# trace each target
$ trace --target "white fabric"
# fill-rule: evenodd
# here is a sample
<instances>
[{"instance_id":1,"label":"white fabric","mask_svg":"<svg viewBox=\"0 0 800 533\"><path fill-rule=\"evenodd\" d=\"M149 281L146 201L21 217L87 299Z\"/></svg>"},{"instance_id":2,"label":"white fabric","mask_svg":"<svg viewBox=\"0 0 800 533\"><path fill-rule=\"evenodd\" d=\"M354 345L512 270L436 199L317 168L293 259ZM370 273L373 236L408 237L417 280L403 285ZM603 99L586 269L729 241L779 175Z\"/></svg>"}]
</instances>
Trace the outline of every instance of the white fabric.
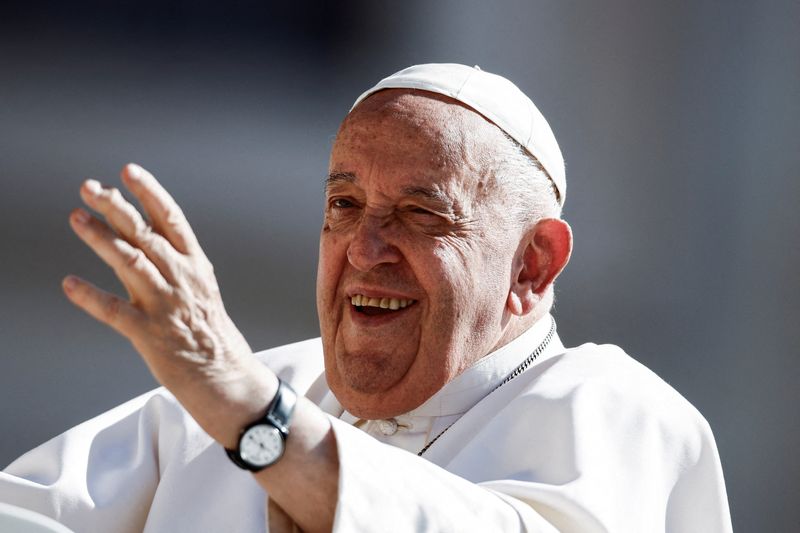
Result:
<instances>
[{"instance_id":1,"label":"white fabric","mask_svg":"<svg viewBox=\"0 0 800 533\"><path fill-rule=\"evenodd\" d=\"M4 533L72 533L69 529L49 518L29 510L8 504L0 503L0 530Z\"/></svg>"},{"instance_id":2,"label":"white fabric","mask_svg":"<svg viewBox=\"0 0 800 533\"><path fill-rule=\"evenodd\" d=\"M456 416L457 420L426 452L424 458L384 444L337 418L342 412L321 377L321 346L317 339L268 351L261 355L283 378L331 413L340 459L339 497L334 532L500 531L729 532L731 528L720 462L710 429L700 414L663 381L615 347L588 345L564 351L556 337L532 367L488 395L470 395L471 375L445 388L410 416L431 426L426 439L436 435L439 418ZM75 428L21 457L0 474L0 499L53 517L76 531L265 531L265 495L249 475L232 466L219 446L209 440L166 390L155 390ZM541 329L529 332L528 344L520 342L483 360L475 372L501 372L526 358L541 335Z\"/></svg>"},{"instance_id":3,"label":"white fabric","mask_svg":"<svg viewBox=\"0 0 800 533\"><path fill-rule=\"evenodd\" d=\"M54 518L78 533L143 532L147 533L250 532L266 531L264 492L250 474L232 465L221 447L205 434L168 391L160 388L136 398L74 428L22 456L0 473L0 501L28 508ZM270 367L299 391L305 391L322 370L321 343L315 339L269 351Z\"/></svg>"},{"instance_id":4,"label":"white fabric","mask_svg":"<svg viewBox=\"0 0 800 533\"><path fill-rule=\"evenodd\" d=\"M361 95L352 106L351 110L368 96L383 89L396 88L418 89L445 95L466 104L496 125L515 140L540 162L558 190L559 202L563 206L566 194L565 167L563 157L555 137L547 121L532 101L515 85L504 77L484 71L477 67L449 63L416 65L406 68L387 77Z\"/></svg>"}]
</instances>

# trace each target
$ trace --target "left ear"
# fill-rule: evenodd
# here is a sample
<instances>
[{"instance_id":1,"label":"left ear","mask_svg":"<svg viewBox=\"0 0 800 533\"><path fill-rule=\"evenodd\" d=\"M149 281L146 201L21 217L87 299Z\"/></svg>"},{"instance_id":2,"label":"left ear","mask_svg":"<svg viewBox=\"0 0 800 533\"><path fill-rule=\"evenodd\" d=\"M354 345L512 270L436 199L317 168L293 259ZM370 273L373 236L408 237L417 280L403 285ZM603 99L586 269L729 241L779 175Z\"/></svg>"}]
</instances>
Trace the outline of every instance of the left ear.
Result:
<instances>
[{"instance_id":1,"label":"left ear","mask_svg":"<svg viewBox=\"0 0 800 533\"><path fill-rule=\"evenodd\" d=\"M561 219L548 218L541 220L523 236L514 263L515 268L507 301L507 307L512 314L522 316L529 314L544 296L547 290L569 261L572 249L572 232L570 226Z\"/></svg>"}]
</instances>

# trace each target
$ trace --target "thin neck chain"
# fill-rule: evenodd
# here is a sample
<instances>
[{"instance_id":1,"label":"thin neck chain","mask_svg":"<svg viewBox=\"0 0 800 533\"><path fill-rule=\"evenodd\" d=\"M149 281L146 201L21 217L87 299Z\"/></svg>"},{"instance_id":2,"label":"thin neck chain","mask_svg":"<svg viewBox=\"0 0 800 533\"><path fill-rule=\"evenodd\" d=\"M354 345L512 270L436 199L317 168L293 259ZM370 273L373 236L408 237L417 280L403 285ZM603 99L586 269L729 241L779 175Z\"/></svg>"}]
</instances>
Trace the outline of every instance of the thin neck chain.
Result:
<instances>
[{"instance_id":1,"label":"thin neck chain","mask_svg":"<svg viewBox=\"0 0 800 533\"><path fill-rule=\"evenodd\" d=\"M552 339L555 332L555 322L551 317L551 325L547 334L538 347L488 394L487 396L491 394L511 380L525 372L533 362L544 350L549 344ZM459 420L455 420L437 435L416 454L421 457L438 439Z\"/></svg>"}]
</instances>

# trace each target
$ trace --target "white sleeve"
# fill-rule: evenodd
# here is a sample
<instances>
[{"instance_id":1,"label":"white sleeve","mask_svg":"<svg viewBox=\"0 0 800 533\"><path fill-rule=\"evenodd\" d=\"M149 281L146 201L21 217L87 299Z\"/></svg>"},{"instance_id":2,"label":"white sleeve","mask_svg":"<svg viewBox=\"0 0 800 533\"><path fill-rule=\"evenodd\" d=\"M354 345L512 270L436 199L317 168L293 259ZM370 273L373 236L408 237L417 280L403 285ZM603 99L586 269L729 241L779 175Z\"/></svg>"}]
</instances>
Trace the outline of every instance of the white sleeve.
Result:
<instances>
[{"instance_id":1,"label":"white sleeve","mask_svg":"<svg viewBox=\"0 0 800 533\"><path fill-rule=\"evenodd\" d=\"M156 451L156 441L171 439L170 435L158 430L162 426L171 426L168 419L181 416L179 411L170 408L161 391L153 391L125 403L68 431L20 457L0 473L0 501L30 509L54 518L77 531L142 531L159 479L159 458Z\"/></svg>"},{"instance_id":2,"label":"white sleeve","mask_svg":"<svg viewBox=\"0 0 800 533\"><path fill-rule=\"evenodd\" d=\"M496 531L511 532L548 533L557 531L529 506L516 499L470 482L406 451L382 444L355 428L335 418L330 418L336 437L340 464L339 473L339 493L333 531L338 533L375 531L416 533L421 532L462 533Z\"/></svg>"},{"instance_id":3,"label":"white sleeve","mask_svg":"<svg viewBox=\"0 0 800 533\"><path fill-rule=\"evenodd\" d=\"M64 433L22 456L0 473L0 501L36 511L57 520L77 533L142 533L220 531L265 532L265 494L250 474L232 465L221 448L196 423L167 390L157 389L125 403Z\"/></svg>"},{"instance_id":4,"label":"white sleeve","mask_svg":"<svg viewBox=\"0 0 800 533\"><path fill-rule=\"evenodd\" d=\"M226 531L265 532L265 494L251 474L234 466L219 445L204 432L168 390L159 387L75 427L21 456L0 473L0 501L36 511L57 520L78 533L179 532ZM323 370L319 338L255 354L302 394Z\"/></svg>"}]
</instances>

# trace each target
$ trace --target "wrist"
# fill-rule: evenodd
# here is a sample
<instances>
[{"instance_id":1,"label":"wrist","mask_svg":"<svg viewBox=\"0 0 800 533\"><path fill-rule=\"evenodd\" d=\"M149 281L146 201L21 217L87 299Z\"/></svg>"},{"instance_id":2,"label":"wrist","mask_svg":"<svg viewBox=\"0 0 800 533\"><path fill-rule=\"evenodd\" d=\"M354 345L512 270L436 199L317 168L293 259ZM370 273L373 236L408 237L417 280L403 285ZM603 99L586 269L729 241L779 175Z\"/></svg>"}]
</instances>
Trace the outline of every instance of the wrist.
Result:
<instances>
[{"instance_id":1,"label":"wrist","mask_svg":"<svg viewBox=\"0 0 800 533\"><path fill-rule=\"evenodd\" d=\"M263 414L243 428L239 437L236 448L225 448L227 455L236 466L254 472L258 472L274 464L283 456L286 446L292 419L298 398L296 392L287 384L279 379L277 392Z\"/></svg>"},{"instance_id":2,"label":"wrist","mask_svg":"<svg viewBox=\"0 0 800 533\"><path fill-rule=\"evenodd\" d=\"M236 448L242 428L264 414L264 409L273 399L278 389L278 378L271 370L252 357L248 357L238 365L236 369L229 369L216 375L205 377L203 387L192 387L193 395L185 401L179 398L187 410L203 429L215 440L225 448Z\"/></svg>"}]
</instances>

